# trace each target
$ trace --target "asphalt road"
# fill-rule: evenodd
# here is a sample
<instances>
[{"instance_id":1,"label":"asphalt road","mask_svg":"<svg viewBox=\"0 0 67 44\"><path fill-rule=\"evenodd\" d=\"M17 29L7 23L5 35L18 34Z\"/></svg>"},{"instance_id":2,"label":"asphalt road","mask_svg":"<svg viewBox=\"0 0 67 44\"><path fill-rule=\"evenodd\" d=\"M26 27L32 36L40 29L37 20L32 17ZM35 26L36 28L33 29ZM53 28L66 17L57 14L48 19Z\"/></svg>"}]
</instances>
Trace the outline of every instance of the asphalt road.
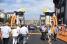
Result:
<instances>
[{"instance_id":1,"label":"asphalt road","mask_svg":"<svg viewBox=\"0 0 67 44\"><path fill-rule=\"evenodd\" d=\"M42 41L40 38L40 35L31 35L33 36L29 37L28 42L27 40L28 44L48 44L48 41L46 40ZM67 44L67 43L64 42L58 39L56 40L58 41L52 41L52 44Z\"/></svg>"},{"instance_id":2,"label":"asphalt road","mask_svg":"<svg viewBox=\"0 0 67 44\"><path fill-rule=\"evenodd\" d=\"M41 34L34 34L28 38L27 43L28 44L48 44L48 40L44 40L44 41L40 39ZM58 39L56 41L52 41L52 44L67 44L67 43L64 42ZM9 42L9 44L12 44L12 42ZM12 41L12 40L11 39L11 41Z\"/></svg>"}]
</instances>

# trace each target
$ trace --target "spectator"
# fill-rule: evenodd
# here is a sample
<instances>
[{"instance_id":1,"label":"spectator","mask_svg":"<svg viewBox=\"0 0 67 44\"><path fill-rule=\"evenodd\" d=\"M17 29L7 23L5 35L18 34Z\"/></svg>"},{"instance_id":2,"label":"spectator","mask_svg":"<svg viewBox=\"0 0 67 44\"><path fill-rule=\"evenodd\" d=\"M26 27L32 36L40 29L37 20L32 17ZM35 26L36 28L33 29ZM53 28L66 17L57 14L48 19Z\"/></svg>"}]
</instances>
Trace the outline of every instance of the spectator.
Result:
<instances>
[{"instance_id":1,"label":"spectator","mask_svg":"<svg viewBox=\"0 0 67 44\"><path fill-rule=\"evenodd\" d=\"M55 24L55 29L54 36L54 40L56 40L57 35L59 31L59 29Z\"/></svg>"},{"instance_id":2,"label":"spectator","mask_svg":"<svg viewBox=\"0 0 67 44\"><path fill-rule=\"evenodd\" d=\"M20 28L18 27L12 30L13 41L13 44L17 44L18 40L18 37L19 33L18 32Z\"/></svg>"},{"instance_id":3,"label":"spectator","mask_svg":"<svg viewBox=\"0 0 67 44\"><path fill-rule=\"evenodd\" d=\"M51 26L48 26L48 43L51 44L52 44L51 35L52 31L51 33Z\"/></svg>"},{"instance_id":4,"label":"spectator","mask_svg":"<svg viewBox=\"0 0 67 44\"><path fill-rule=\"evenodd\" d=\"M1 27L0 30L0 44L2 44L2 36Z\"/></svg>"},{"instance_id":5,"label":"spectator","mask_svg":"<svg viewBox=\"0 0 67 44\"><path fill-rule=\"evenodd\" d=\"M5 23L7 24L3 26L1 30L2 31L3 43L4 44L8 44L10 35L11 35L11 29L8 25L8 23Z\"/></svg>"},{"instance_id":6,"label":"spectator","mask_svg":"<svg viewBox=\"0 0 67 44\"><path fill-rule=\"evenodd\" d=\"M20 37L20 44L23 42L23 44L26 44L27 42L27 36L29 32L27 27L25 25L21 25L20 31L19 32L21 36Z\"/></svg>"},{"instance_id":7,"label":"spectator","mask_svg":"<svg viewBox=\"0 0 67 44\"><path fill-rule=\"evenodd\" d=\"M46 31L47 29L45 25L41 25L40 29L42 34L41 36L41 40L46 40Z\"/></svg>"}]
</instances>

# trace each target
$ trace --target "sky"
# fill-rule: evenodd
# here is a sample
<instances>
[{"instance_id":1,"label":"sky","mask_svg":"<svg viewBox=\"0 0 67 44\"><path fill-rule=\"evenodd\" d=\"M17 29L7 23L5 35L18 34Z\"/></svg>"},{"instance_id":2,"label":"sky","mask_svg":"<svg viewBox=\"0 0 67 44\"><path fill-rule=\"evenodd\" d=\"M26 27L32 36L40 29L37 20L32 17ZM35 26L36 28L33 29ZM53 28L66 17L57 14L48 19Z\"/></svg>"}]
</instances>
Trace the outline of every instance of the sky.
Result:
<instances>
[{"instance_id":1,"label":"sky","mask_svg":"<svg viewBox=\"0 0 67 44\"><path fill-rule=\"evenodd\" d=\"M24 8L25 10L25 19L27 20L32 19L36 19L37 21L42 13L41 9L45 7L45 2L46 4L45 0L0 0L0 9L2 9L6 12L7 12L11 11L9 12L20 10L18 9Z\"/></svg>"}]
</instances>

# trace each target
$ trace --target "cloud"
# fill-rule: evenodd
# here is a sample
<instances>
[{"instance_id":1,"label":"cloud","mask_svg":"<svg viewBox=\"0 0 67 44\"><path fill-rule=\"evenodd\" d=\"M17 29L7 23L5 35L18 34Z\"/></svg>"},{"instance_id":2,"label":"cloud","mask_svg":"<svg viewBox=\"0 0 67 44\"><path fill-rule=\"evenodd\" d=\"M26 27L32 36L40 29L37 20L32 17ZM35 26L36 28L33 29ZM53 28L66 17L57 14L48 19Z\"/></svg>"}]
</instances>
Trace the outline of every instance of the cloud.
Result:
<instances>
[{"instance_id":1,"label":"cloud","mask_svg":"<svg viewBox=\"0 0 67 44\"><path fill-rule=\"evenodd\" d=\"M15 0L15 2L19 4L22 3L22 0Z\"/></svg>"},{"instance_id":2,"label":"cloud","mask_svg":"<svg viewBox=\"0 0 67 44\"><path fill-rule=\"evenodd\" d=\"M25 18L28 19L32 19L33 16L36 20L35 16L36 18L36 15L38 20L39 17L41 13L42 15L42 13L41 9L45 7L46 3L45 5L46 2L44 2L48 0L1 0L3 1L0 0L0 9L4 9L6 11L13 11L17 10L21 8L26 8Z\"/></svg>"},{"instance_id":3,"label":"cloud","mask_svg":"<svg viewBox=\"0 0 67 44\"><path fill-rule=\"evenodd\" d=\"M1 5L3 4L3 6L6 4L7 4L6 7L8 6L8 8L16 7L17 8L25 7L28 8L35 8L33 7L37 8L41 8L42 2L41 0L40 1L36 0L5 0L4 3L3 2Z\"/></svg>"}]
</instances>

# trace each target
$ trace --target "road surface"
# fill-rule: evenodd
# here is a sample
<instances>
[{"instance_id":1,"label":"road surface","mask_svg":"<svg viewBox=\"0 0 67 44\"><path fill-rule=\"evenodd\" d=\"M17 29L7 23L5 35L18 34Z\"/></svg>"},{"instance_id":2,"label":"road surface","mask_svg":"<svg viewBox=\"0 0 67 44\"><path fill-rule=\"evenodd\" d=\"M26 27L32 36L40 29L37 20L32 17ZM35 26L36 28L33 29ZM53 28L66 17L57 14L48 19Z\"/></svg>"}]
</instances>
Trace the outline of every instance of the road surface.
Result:
<instances>
[{"instance_id":1,"label":"road surface","mask_svg":"<svg viewBox=\"0 0 67 44\"><path fill-rule=\"evenodd\" d=\"M48 41L46 40L42 41L40 38L41 35L35 35L37 34L33 35L31 36L33 37L29 37L28 44L48 44ZM64 42L58 39L56 40L58 41L52 41L52 44L67 44L67 43Z\"/></svg>"},{"instance_id":2,"label":"road surface","mask_svg":"<svg viewBox=\"0 0 67 44\"><path fill-rule=\"evenodd\" d=\"M41 34L36 33L38 34L33 34L32 36L28 38L27 43L28 44L48 44L48 40L44 40L44 41L40 39ZM67 44L67 43L64 42L58 39L56 40L58 41L52 41L52 44ZM12 44L12 42L9 42L9 44ZM11 41L12 41L12 40L11 39Z\"/></svg>"}]
</instances>

